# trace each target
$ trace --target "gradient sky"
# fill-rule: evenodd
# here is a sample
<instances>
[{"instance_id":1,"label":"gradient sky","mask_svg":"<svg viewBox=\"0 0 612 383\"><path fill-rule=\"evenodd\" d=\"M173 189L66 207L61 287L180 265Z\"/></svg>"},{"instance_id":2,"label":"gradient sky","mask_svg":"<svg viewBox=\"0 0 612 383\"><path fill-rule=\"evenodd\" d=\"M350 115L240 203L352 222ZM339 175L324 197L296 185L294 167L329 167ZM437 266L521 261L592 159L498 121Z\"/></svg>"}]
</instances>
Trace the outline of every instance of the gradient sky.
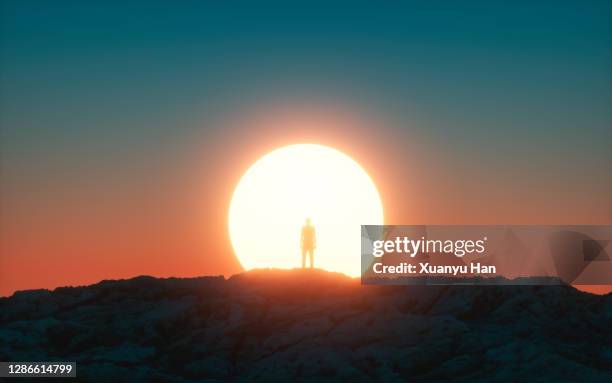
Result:
<instances>
[{"instance_id":1,"label":"gradient sky","mask_svg":"<svg viewBox=\"0 0 612 383\"><path fill-rule=\"evenodd\" d=\"M226 219L231 191L251 163L274 147L300 142L313 142L333 146L348 153L365 167L381 190L387 224L531 224L612 224L612 5L609 1L407 2L379 5L374 2L284 4L274 3L206 5L201 2L55 2L3 1L0 10L0 296L20 289L91 283L99 280L149 274L158 276L227 275L241 271L227 238Z\"/></svg>"}]
</instances>

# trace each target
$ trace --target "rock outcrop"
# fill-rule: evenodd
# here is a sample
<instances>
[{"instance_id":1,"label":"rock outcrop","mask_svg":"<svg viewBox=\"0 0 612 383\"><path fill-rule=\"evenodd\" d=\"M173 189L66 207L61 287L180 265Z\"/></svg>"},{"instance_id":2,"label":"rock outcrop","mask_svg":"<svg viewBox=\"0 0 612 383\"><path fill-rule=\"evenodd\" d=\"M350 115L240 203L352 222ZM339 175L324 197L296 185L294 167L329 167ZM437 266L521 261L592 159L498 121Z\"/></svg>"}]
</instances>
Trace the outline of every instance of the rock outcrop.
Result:
<instances>
[{"instance_id":1,"label":"rock outcrop","mask_svg":"<svg viewBox=\"0 0 612 383\"><path fill-rule=\"evenodd\" d=\"M221 277L205 277L188 279L140 277L128 280L104 281L91 286L17 292L12 297L0 299L0 361L76 361L79 380L97 382L190 382L255 382L337 382L462 381L466 382L551 381L612 382L612 295L599 296L581 292L569 286L364 286L341 275L314 270L260 270L237 275L227 280Z\"/></svg>"}]
</instances>

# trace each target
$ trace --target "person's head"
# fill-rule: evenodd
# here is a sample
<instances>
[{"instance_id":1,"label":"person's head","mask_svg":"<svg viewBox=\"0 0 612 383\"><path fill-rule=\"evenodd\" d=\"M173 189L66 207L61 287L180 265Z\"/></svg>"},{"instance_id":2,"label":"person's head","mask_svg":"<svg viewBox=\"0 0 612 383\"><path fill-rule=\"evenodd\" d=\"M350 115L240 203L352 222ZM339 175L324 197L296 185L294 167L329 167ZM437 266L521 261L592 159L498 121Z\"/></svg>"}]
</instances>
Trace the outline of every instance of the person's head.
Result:
<instances>
[{"instance_id":1,"label":"person's head","mask_svg":"<svg viewBox=\"0 0 612 383\"><path fill-rule=\"evenodd\" d=\"M307 219L306 217L306 225L310 225L311 224L311 220L309 216Z\"/></svg>"}]
</instances>

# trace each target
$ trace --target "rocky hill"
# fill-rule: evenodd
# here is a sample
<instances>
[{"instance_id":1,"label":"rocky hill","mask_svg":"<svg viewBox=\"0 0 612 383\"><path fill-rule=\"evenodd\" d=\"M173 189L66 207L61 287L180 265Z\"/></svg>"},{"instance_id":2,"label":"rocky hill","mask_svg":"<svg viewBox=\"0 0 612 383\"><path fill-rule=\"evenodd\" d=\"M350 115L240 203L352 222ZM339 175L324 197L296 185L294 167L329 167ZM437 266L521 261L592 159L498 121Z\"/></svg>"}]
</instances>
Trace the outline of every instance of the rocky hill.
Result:
<instances>
[{"instance_id":1,"label":"rocky hill","mask_svg":"<svg viewBox=\"0 0 612 383\"><path fill-rule=\"evenodd\" d=\"M76 361L79 381L116 382L211 382L224 381L247 382L332 382L473 381L494 382L523 381L546 382L553 381L612 382L612 295L598 296L580 292L569 286L365 286L341 275L319 271L260 270L237 275L231 278L205 277L188 279L140 277L128 280L105 281L91 286L25 291L0 299L0 361Z\"/></svg>"}]
</instances>

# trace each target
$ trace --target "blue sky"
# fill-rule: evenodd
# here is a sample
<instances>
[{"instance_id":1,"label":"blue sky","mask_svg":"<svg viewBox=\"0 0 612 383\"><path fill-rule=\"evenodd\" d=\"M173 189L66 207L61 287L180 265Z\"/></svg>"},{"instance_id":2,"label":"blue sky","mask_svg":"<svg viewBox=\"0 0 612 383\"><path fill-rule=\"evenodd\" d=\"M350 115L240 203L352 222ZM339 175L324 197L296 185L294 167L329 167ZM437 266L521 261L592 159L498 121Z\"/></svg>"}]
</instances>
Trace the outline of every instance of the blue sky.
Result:
<instances>
[{"instance_id":1,"label":"blue sky","mask_svg":"<svg viewBox=\"0 0 612 383\"><path fill-rule=\"evenodd\" d=\"M428 137L433 145L452 153L468 167L495 166L509 171L503 176L561 173L555 183L593 183L600 192L610 189L612 164L612 34L611 29L612 5L606 1L420 2L394 2L383 5L372 2L307 2L297 5L274 3L209 5L202 2L52 2L8 1L2 3L0 102L3 170L6 177L39 179L48 172L70 173L70 167L113 168L116 162L147 162L153 153L181 151L180 140L196 131L204 137L218 127L192 124L194 117L223 115L262 100L315 98L338 99L370 107L405 122L389 127L385 134L407 141L415 136ZM241 133L225 128L228 135Z\"/></svg>"},{"instance_id":2,"label":"blue sky","mask_svg":"<svg viewBox=\"0 0 612 383\"><path fill-rule=\"evenodd\" d=\"M399 2L382 6L369 2L292 6L276 4L209 6L200 2L135 2L61 3L11 1L2 3L2 88L3 134L27 147L39 135L52 135L58 146L74 137L95 139L111 130L124 130L127 124L139 140L157 132L151 121L166 120L189 113L191 108L208 108L217 113L253 99L308 95L354 98L399 113L416 110L453 122L432 121L433 128L443 134L471 135L469 142L485 131L497 131L501 140L522 132L537 130L552 140L570 141L580 125L581 135L597 135L609 131L611 91L612 35L610 29L611 7L609 2Z\"/></svg>"}]
</instances>

